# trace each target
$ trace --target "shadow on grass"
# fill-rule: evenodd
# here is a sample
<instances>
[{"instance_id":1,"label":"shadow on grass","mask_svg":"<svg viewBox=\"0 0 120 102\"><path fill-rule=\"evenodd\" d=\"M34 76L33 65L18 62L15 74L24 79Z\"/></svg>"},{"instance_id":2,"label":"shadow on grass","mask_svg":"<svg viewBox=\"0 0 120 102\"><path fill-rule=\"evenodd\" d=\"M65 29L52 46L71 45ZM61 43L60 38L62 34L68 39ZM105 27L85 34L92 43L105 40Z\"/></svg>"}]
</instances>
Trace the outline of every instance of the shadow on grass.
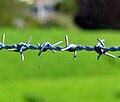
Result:
<instances>
[{"instance_id":1,"label":"shadow on grass","mask_svg":"<svg viewBox=\"0 0 120 102\"><path fill-rule=\"evenodd\" d=\"M45 102L44 97L40 96L39 99L37 96L33 95L25 95L23 98L25 102Z\"/></svg>"}]
</instances>

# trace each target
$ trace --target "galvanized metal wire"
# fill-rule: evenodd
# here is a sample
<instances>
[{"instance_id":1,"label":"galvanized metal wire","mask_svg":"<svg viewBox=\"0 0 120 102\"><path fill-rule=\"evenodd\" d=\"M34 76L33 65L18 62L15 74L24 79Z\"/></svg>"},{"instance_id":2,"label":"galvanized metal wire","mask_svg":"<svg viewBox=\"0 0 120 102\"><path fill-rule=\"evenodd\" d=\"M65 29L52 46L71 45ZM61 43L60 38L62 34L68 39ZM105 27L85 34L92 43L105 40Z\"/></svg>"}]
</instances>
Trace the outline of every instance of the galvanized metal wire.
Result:
<instances>
[{"instance_id":1,"label":"galvanized metal wire","mask_svg":"<svg viewBox=\"0 0 120 102\"><path fill-rule=\"evenodd\" d=\"M30 44L31 38L33 37L29 37L28 41L25 43L21 42L17 44L12 44L14 45L6 44L5 46L5 34L3 34L2 37L2 41L0 43L0 50L5 49L7 49L9 51L16 52L20 53L20 54L22 61L24 61L24 57L23 52L29 50L39 50L38 56L39 56L43 53L41 52L47 52L45 51L50 50L54 53L56 53L56 51L64 51L73 52L74 54L74 58L72 59L76 60L77 55L77 51L85 50L88 51L96 51L94 52L98 53L98 55L97 59L99 60L101 56L102 55L106 55L110 57L115 59L117 57L111 54L107 53L109 51L120 51L120 47L114 46L107 48L106 46L105 48L104 39L102 41L99 37L98 40L97 38L98 42L95 46L91 47L93 46L85 46L73 44L69 44L68 40L68 36L65 36L66 47L65 45L65 47L59 46L58 45L64 42L62 41L60 41L54 44L49 43L51 42L46 42L40 45L38 41L38 44L36 45Z\"/></svg>"}]
</instances>

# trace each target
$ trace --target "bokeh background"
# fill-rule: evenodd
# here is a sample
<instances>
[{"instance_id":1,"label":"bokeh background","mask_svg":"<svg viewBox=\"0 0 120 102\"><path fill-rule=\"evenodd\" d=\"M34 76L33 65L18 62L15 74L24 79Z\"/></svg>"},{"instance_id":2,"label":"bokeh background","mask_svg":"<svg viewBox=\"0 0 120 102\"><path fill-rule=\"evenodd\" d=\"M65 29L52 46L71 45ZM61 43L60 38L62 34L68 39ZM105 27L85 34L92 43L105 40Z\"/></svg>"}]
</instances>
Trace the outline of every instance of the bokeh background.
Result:
<instances>
[{"instance_id":1,"label":"bokeh background","mask_svg":"<svg viewBox=\"0 0 120 102\"><path fill-rule=\"evenodd\" d=\"M73 57L73 53L67 52L58 52L55 54L50 51L43 53L38 57L37 55L39 51L35 51L29 50L24 53L25 59L24 63L21 59L19 53L14 53L3 49L0 52L0 102L120 102L120 58L113 59L105 55L101 56L100 60L97 60L97 53L93 51L77 51L77 58L74 62ZM87 45L94 46L97 42L97 38L105 39L105 43L106 47L114 46L120 46L120 8L119 9L120 1L118 0L55 0L0 0L0 28L1 40L2 38L2 34L6 33L5 44L17 44L20 42L27 42L28 37L32 36L31 44L37 45L38 41L41 45L48 40L52 44L53 44L59 41L63 40L64 42L61 46L65 47L65 39L64 40L65 35L68 35L70 43L86 46ZM115 52L109 52L119 57L119 51Z\"/></svg>"}]
</instances>

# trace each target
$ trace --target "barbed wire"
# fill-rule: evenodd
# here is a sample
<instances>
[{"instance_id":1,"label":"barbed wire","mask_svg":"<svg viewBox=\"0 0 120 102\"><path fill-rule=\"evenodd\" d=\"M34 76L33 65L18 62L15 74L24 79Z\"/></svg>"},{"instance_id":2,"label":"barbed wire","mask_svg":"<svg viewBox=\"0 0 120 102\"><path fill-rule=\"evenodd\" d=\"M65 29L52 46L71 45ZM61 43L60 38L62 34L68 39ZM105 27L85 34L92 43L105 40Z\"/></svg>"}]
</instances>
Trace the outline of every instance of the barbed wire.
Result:
<instances>
[{"instance_id":1,"label":"barbed wire","mask_svg":"<svg viewBox=\"0 0 120 102\"><path fill-rule=\"evenodd\" d=\"M3 34L2 37L2 41L0 43L0 50L5 49L7 49L9 51L16 52L20 53L20 54L22 61L24 61L24 57L23 52L27 51L28 50L39 50L38 56L39 56L43 53L41 52L47 52L45 51L50 50L54 53L56 53L56 51L63 51L61 52L66 51L75 53L74 54L74 58L72 59L76 60L77 55L77 51L85 50L88 51L96 51L94 52L98 53L98 55L97 59L99 60L101 56L102 55L106 55L110 57L115 59L117 57L111 54L107 53L109 51L120 51L120 47L114 46L107 48L106 46L105 48L104 39L102 41L99 37L98 40L97 38L98 42L95 46L91 47L93 46L85 46L73 44L69 44L68 40L68 36L66 34L65 39L66 45L65 47L59 46L58 45L64 42L62 41L60 41L54 44L49 43L51 42L46 42L40 45L38 41L38 44L37 45L33 45L33 43L31 46L30 42L32 37L29 37L27 42L25 43L21 42L17 44L12 44L14 45L6 44L5 46L5 34ZM120 57L119 55L118 57Z\"/></svg>"}]
</instances>

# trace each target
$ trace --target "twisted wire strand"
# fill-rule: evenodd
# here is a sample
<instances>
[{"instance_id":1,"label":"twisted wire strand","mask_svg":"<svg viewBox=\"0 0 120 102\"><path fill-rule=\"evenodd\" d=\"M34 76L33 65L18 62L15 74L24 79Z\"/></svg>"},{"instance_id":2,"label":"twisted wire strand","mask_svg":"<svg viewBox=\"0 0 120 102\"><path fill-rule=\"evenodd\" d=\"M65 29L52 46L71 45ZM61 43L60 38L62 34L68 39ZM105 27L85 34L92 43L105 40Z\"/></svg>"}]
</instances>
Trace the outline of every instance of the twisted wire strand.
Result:
<instances>
[{"instance_id":1,"label":"twisted wire strand","mask_svg":"<svg viewBox=\"0 0 120 102\"><path fill-rule=\"evenodd\" d=\"M65 47L59 46L58 45L64 42L62 41L60 41L54 44L49 43L51 42L46 42L41 45L40 46L39 41L37 45L31 45L30 42L32 37L29 37L28 41L26 42L28 43L19 42L21 43L10 45L11 44L6 44L5 46L5 34L3 34L2 37L2 41L0 43L0 50L5 49L7 49L9 51L16 52L20 53L20 54L22 61L24 61L24 57L23 52L29 50L39 50L38 56L39 56L43 53L41 52L47 52L45 51L50 50L54 53L56 53L56 51L63 51L74 52L74 58L72 59L76 60L77 55L77 51L83 51L81 50L92 51L96 51L94 52L98 53L98 55L97 59L100 59L101 55L106 55L115 59L117 57L115 56L106 52L111 51L120 51L120 47L114 46L113 46L109 48L105 47L104 40L105 39L101 40L100 38L96 39L98 40L98 42L95 46L91 47L93 46L85 46L73 44L69 44L68 40L68 36L65 36L66 47L65 45ZM118 57L120 57L119 55Z\"/></svg>"}]
</instances>

